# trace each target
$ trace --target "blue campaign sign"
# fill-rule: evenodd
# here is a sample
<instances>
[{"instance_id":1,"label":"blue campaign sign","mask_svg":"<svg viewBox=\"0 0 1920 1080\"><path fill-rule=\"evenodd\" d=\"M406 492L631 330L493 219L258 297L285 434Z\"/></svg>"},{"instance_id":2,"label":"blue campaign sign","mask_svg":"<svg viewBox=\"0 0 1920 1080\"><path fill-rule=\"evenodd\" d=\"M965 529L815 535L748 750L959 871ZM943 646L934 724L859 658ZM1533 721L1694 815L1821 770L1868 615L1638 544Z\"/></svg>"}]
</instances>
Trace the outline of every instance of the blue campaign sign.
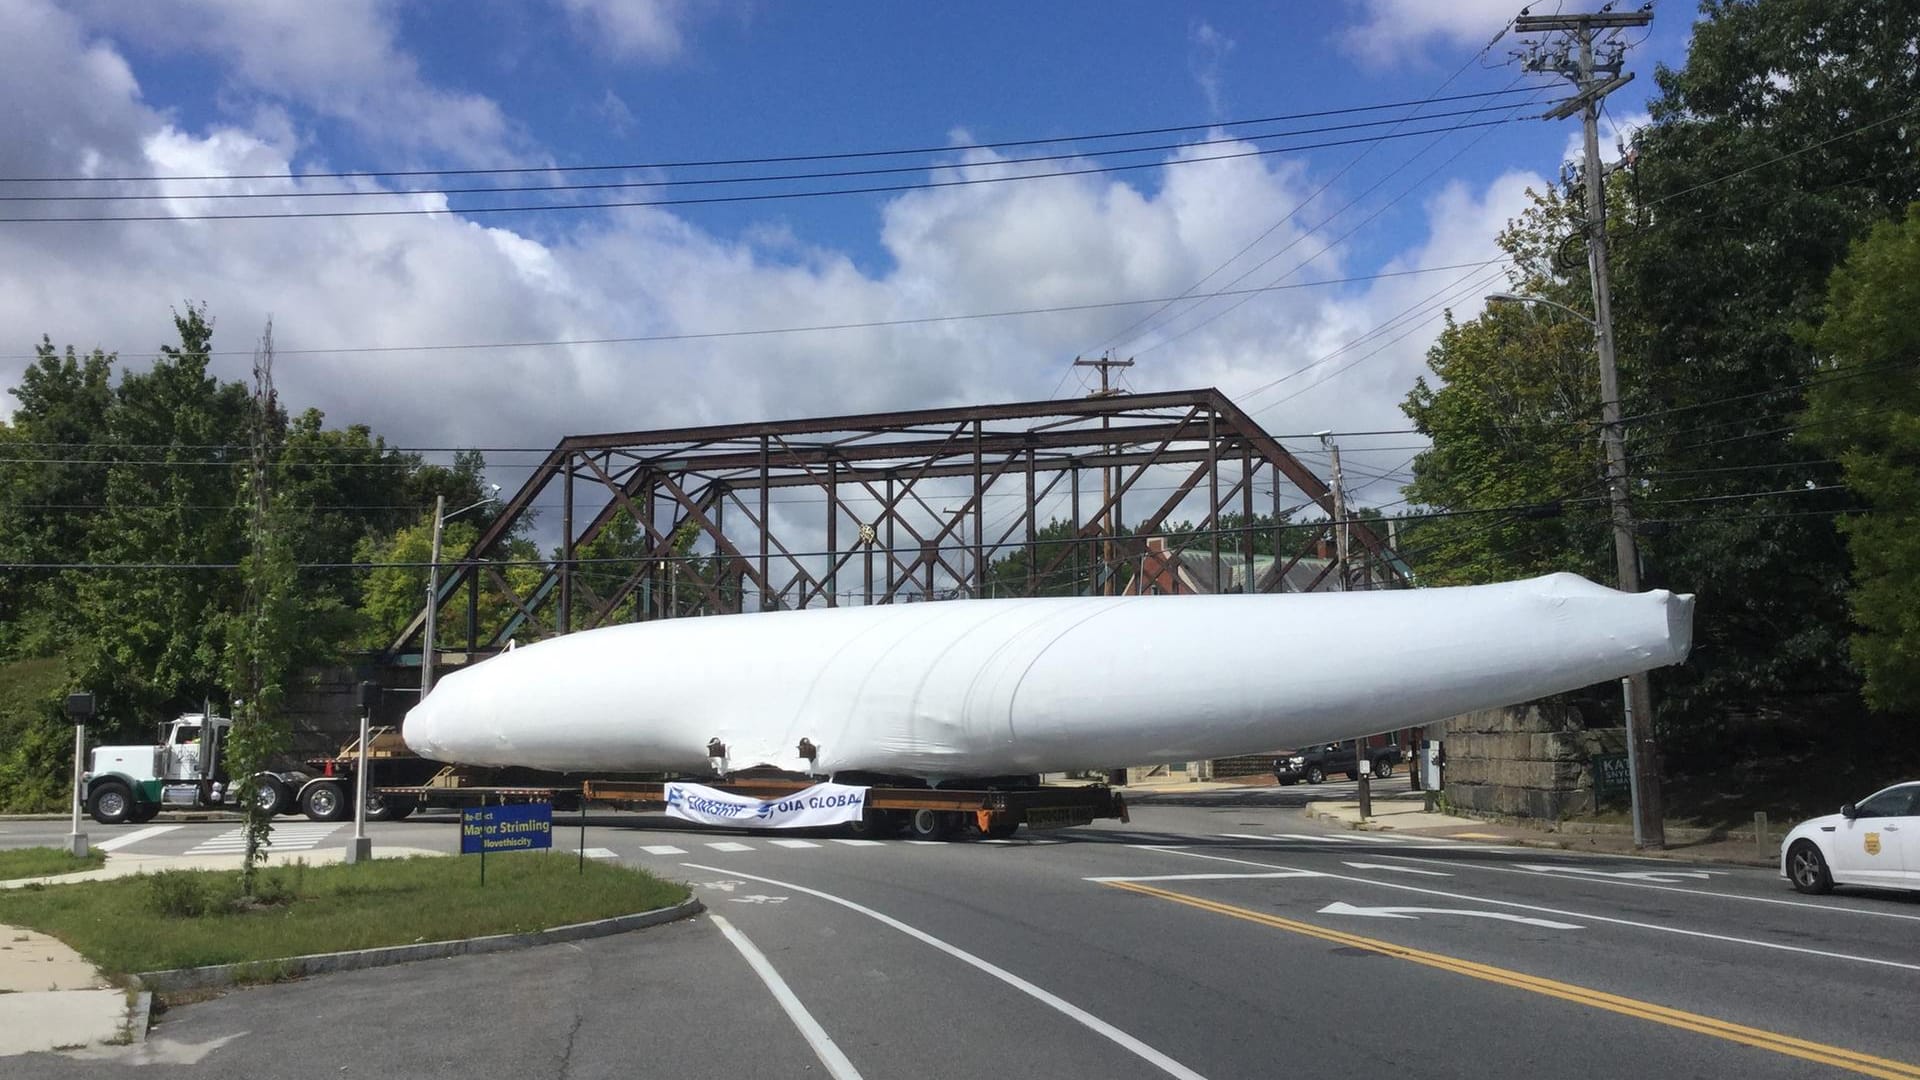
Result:
<instances>
[{"instance_id":1,"label":"blue campaign sign","mask_svg":"<svg viewBox=\"0 0 1920 1080\"><path fill-rule=\"evenodd\" d=\"M462 808L461 854L542 849L550 849L552 842L552 806L549 801Z\"/></svg>"}]
</instances>

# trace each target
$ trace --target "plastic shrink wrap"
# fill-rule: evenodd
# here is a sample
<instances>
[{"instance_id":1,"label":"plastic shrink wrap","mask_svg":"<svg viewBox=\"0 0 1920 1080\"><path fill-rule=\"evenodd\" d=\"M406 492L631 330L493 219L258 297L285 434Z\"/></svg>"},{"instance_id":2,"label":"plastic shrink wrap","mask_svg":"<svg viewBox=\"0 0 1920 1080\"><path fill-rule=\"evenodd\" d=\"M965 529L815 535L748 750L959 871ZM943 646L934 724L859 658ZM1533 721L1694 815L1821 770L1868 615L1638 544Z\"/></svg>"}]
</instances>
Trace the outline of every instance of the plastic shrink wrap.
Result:
<instances>
[{"instance_id":1,"label":"plastic shrink wrap","mask_svg":"<svg viewBox=\"0 0 1920 1080\"><path fill-rule=\"evenodd\" d=\"M710 773L709 741L724 743L730 771L761 765L822 776L855 771L938 780L1214 758L1384 731L1532 699L1684 660L1690 645L1692 598L1659 591L1627 595L1566 573L1497 585L1310 594L1042 598L956 601L714 616L639 623L582 632L518 648L447 676L405 719L404 738L416 752L439 761L584 773L663 771Z\"/></svg>"}]
</instances>

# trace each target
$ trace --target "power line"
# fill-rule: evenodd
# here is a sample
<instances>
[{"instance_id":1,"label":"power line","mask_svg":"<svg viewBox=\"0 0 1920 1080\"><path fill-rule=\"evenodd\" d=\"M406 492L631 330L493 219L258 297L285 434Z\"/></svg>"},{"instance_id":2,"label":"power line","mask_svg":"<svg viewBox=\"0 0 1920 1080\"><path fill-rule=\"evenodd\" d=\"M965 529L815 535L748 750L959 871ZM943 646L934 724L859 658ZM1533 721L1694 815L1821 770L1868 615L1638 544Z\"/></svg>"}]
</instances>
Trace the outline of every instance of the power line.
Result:
<instances>
[{"instance_id":1,"label":"power line","mask_svg":"<svg viewBox=\"0 0 1920 1080\"><path fill-rule=\"evenodd\" d=\"M0 202L23 203L75 202L140 202L149 201L368 198L620 190L771 183L799 180L832 179L997 167L1085 159L1243 143L1402 124L1405 119L1387 119L1178 142L996 159L988 161L929 162L911 165L780 174L612 181L566 184L352 190L327 190L239 191L192 193L148 192L129 194L34 195L0 194ZM1419 119L1434 119L1485 114L1511 108L1504 104L1429 114Z\"/></svg>"},{"instance_id":2,"label":"power line","mask_svg":"<svg viewBox=\"0 0 1920 1080\"><path fill-rule=\"evenodd\" d=\"M985 150L1156 135L1361 113L1435 103L1489 98L1517 92L1507 89L1426 98L1419 101L1403 101L1282 114L1251 119L1144 128L1103 133L906 148L721 159L560 166L552 164L479 168L391 170L355 170L334 172L124 176L0 177L0 183L77 183L348 179L451 176L554 174L779 164Z\"/></svg>"},{"instance_id":3,"label":"power line","mask_svg":"<svg viewBox=\"0 0 1920 1080\"><path fill-rule=\"evenodd\" d=\"M1264 156L1349 145L1380 138L1406 138L1465 128L1494 127L1514 122L1515 116L1500 119L1460 123L1449 129L1432 129L1190 157L1177 157L1162 161L1101 166L1002 176L971 177L910 184L873 185L809 191L705 196L688 198L528 204L456 208L446 207L417 207L400 209L271 211L217 214L130 214L0 217L0 223L15 224L42 223L160 222L441 216L671 206L733 204L925 190L1114 173Z\"/></svg>"},{"instance_id":4,"label":"power line","mask_svg":"<svg viewBox=\"0 0 1920 1080\"><path fill-rule=\"evenodd\" d=\"M912 326L950 322L995 319L1115 308L1163 302L1163 297L1144 298L1019 309L843 323L581 339L535 340L508 342L302 348L276 348L276 356L364 355L418 352L469 351L659 343ZM1349 284L1443 272L1486 263L1466 263L1292 283L1278 283L1249 289L1223 290L1209 296L1236 296L1245 294ZM253 349L239 350L208 350L199 356L252 356ZM38 354L11 354L6 359L34 360ZM160 353L126 352L131 357L158 357Z\"/></svg>"}]
</instances>

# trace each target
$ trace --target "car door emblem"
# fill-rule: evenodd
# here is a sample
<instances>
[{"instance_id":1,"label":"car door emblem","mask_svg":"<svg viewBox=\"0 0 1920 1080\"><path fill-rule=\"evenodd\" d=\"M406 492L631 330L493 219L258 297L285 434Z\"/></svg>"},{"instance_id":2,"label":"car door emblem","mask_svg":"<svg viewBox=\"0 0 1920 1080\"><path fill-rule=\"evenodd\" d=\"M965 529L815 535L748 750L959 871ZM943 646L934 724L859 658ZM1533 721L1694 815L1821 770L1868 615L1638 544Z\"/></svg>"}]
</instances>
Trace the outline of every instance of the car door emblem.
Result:
<instances>
[{"instance_id":1,"label":"car door emblem","mask_svg":"<svg viewBox=\"0 0 1920 1080\"><path fill-rule=\"evenodd\" d=\"M1877 856L1881 850L1880 834L1876 832L1868 832L1863 835L1866 854Z\"/></svg>"}]
</instances>

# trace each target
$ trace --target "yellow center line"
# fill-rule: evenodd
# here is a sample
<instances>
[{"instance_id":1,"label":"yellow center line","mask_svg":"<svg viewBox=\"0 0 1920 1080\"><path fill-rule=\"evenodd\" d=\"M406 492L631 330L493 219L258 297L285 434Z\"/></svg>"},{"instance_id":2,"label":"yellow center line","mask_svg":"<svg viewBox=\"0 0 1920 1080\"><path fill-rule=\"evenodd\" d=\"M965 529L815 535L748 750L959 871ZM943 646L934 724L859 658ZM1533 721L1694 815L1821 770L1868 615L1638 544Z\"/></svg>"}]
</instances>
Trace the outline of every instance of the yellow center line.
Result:
<instances>
[{"instance_id":1,"label":"yellow center line","mask_svg":"<svg viewBox=\"0 0 1920 1080\"><path fill-rule=\"evenodd\" d=\"M1887 1080L1920 1080L1920 1065L1882 1058L1601 991L1302 922L1131 881L1110 881L1103 884L1279 929L1385 955L1469 977L1520 989Z\"/></svg>"}]
</instances>

